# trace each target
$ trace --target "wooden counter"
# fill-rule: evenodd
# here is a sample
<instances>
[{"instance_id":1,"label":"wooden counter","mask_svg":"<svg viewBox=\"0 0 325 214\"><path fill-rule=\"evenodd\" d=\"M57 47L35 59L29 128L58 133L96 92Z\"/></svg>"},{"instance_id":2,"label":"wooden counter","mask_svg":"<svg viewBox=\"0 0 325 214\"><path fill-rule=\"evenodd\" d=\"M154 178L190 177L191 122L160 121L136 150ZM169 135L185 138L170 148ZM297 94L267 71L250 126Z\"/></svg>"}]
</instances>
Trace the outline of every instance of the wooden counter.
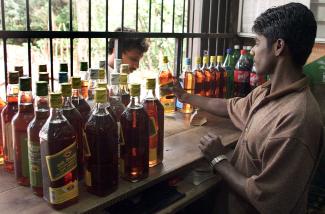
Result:
<instances>
[{"instance_id":1,"label":"wooden counter","mask_svg":"<svg viewBox=\"0 0 325 214\"><path fill-rule=\"evenodd\" d=\"M120 181L118 190L106 197L98 197L86 192L82 181L79 185L80 194L78 203L60 211L53 210L43 199L36 196L31 192L30 188L19 186L17 185L13 175L6 173L1 166L0 173L0 210L6 213L79 213L100 211L104 208L124 199L134 195L153 185L192 167L200 161L203 157L198 147L200 137L206 133L211 132L221 135L222 141L226 145L236 142L241 132L234 127L229 119L222 118L213 116L209 114L205 114L208 119L208 123L200 127L191 127L189 124L189 115L185 115L177 112L174 116L165 116L165 147L163 164L149 169L149 178L136 183L131 183L122 179ZM182 199L165 210L170 213L190 200ZM196 187L199 189L198 194L203 192L204 188ZM199 196L192 194L192 200ZM208 181L213 185L218 181Z\"/></svg>"}]
</instances>

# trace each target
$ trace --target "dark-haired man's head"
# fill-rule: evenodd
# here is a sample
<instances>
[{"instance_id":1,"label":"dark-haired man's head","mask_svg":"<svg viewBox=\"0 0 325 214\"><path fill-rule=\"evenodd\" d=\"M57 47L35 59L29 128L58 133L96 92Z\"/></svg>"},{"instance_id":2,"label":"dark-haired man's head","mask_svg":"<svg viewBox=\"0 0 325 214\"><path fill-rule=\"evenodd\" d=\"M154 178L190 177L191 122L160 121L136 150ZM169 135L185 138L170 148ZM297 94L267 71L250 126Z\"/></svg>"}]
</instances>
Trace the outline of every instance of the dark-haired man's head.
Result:
<instances>
[{"instance_id":1,"label":"dark-haired man's head","mask_svg":"<svg viewBox=\"0 0 325 214\"><path fill-rule=\"evenodd\" d=\"M125 64L129 64L129 68L130 72L131 72L135 70L139 67L139 62L143 55L148 50L149 46L148 40L145 38L141 38L127 37L122 40L121 44L122 58L122 63ZM113 61L115 57L115 51L114 47L115 39L111 38L108 43L108 55L109 53L108 63L112 68L113 66ZM122 32L136 32L133 29L124 27ZM121 28L116 28L115 32L121 31Z\"/></svg>"},{"instance_id":2,"label":"dark-haired man's head","mask_svg":"<svg viewBox=\"0 0 325 214\"><path fill-rule=\"evenodd\" d=\"M297 67L302 67L305 63L310 54L314 44L317 29L317 25L313 14L307 7L299 3L290 3L285 5L268 9L258 17L256 19L252 28L253 32L257 34L256 43L252 51L255 54L254 59L257 71L262 70L267 73L271 72L272 68L271 64L275 60L275 56L266 51L271 51L272 47L277 46L282 47L278 55L285 54L289 56L293 64ZM262 58L269 57L266 59Z\"/></svg>"}]
</instances>

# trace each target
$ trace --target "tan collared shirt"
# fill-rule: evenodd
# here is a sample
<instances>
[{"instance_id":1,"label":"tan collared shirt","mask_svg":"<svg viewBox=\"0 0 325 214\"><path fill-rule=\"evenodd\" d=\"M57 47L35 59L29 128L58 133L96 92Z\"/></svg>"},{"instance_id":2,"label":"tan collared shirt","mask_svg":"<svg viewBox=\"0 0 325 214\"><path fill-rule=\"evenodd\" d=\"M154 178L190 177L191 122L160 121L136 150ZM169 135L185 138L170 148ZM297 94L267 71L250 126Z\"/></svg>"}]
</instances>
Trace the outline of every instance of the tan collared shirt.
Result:
<instances>
[{"instance_id":1,"label":"tan collared shirt","mask_svg":"<svg viewBox=\"0 0 325 214\"><path fill-rule=\"evenodd\" d=\"M229 115L234 125L243 131L236 146L233 157L231 161L235 168L248 178L245 189L250 202L246 202L234 193L229 194L228 208L229 213L277 213L305 213L307 204L307 196L312 174L315 170L315 165L319 157L323 136L321 114L317 103L309 88L307 78L303 78L280 91L270 94L270 81L254 90L244 98L235 98L227 100L227 107Z\"/></svg>"}]
</instances>

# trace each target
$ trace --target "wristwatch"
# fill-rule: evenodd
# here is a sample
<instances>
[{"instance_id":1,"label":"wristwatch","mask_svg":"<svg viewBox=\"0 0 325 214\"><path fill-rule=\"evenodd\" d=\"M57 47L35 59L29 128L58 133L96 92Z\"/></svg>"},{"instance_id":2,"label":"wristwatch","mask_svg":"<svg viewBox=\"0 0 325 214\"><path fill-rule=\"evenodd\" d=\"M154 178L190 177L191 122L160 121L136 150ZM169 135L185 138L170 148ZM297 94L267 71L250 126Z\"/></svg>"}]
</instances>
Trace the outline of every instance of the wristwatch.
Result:
<instances>
[{"instance_id":1,"label":"wristwatch","mask_svg":"<svg viewBox=\"0 0 325 214\"><path fill-rule=\"evenodd\" d=\"M216 157L210 162L210 165L214 173L215 173L215 167L214 169L215 165L224 160L228 160L228 157L225 155L220 155Z\"/></svg>"}]
</instances>

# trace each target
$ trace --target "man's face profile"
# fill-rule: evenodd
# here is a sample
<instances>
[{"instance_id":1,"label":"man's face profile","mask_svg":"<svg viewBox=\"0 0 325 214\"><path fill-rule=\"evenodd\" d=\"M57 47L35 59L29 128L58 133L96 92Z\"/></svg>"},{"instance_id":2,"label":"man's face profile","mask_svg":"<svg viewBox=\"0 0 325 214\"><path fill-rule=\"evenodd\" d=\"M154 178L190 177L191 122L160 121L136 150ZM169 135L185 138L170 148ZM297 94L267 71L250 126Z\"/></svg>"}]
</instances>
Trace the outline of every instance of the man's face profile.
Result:
<instances>
[{"instance_id":1,"label":"man's face profile","mask_svg":"<svg viewBox=\"0 0 325 214\"><path fill-rule=\"evenodd\" d=\"M142 57L143 57L143 53L135 49L130 49L132 50L128 50L122 53L122 63L125 64L129 64L129 70L131 74L134 70L135 70L139 68L139 62Z\"/></svg>"}]
</instances>

